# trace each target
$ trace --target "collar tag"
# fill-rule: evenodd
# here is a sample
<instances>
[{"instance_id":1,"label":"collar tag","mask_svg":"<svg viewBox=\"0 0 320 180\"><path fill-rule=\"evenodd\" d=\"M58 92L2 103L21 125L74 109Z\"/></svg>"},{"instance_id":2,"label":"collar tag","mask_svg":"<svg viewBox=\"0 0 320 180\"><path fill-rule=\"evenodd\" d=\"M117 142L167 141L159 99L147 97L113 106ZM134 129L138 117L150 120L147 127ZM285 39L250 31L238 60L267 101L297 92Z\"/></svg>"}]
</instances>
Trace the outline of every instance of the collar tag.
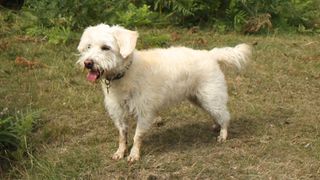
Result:
<instances>
[{"instance_id":1,"label":"collar tag","mask_svg":"<svg viewBox=\"0 0 320 180\"><path fill-rule=\"evenodd\" d=\"M106 89L107 87L107 92L109 95L109 90L111 86L111 81L110 81L106 79L105 78Z\"/></svg>"}]
</instances>

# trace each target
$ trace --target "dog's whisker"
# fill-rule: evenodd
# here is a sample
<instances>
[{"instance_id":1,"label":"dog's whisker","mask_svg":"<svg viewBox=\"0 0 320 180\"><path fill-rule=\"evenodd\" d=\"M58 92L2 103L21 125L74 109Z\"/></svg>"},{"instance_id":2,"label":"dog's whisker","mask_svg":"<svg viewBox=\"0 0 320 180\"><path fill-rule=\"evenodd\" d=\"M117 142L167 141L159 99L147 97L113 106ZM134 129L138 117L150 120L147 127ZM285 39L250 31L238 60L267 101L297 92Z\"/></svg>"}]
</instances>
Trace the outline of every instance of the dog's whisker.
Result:
<instances>
[{"instance_id":1,"label":"dog's whisker","mask_svg":"<svg viewBox=\"0 0 320 180\"><path fill-rule=\"evenodd\" d=\"M82 54L80 53L73 53L72 55L80 57Z\"/></svg>"}]
</instances>

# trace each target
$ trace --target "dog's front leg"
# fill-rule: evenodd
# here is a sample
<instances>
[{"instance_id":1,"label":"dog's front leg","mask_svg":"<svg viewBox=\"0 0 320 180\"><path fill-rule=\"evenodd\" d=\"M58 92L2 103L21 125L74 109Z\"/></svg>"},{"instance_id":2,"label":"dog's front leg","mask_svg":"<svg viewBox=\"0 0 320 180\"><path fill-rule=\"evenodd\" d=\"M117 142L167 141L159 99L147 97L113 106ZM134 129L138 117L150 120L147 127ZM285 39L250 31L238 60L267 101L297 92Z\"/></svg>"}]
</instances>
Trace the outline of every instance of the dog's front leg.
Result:
<instances>
[{"instance_id":1,"label":"dog's front leg","mask_svg":"<svg viewBox=\"0 0 320 180\"><path fill-rule=\"evenodd\" d=\"M125 112L118 103L115 103L111 100L113 99L107 99L109 100L104 102L106 102L106 107L108 111L110 116L113 121L119 132L119 146L117 150L112 157L112 159L117 160L124 158L124 156L127 150L127 141L128 127L127 123L126 114Z\"/></svg>"},{"instance_id":2,"label":"dog's front leg","mask_svg":"<svg viewBox=\"0 0 320 180\"><path fill-rule=\"evenodd\" d=\"M124 156L127 150L127 129L129 129L125 126L120 126L119 128L118 126L119 134L119 146L117 150L114 154L112 158L112 159L117 160L122 159Z\"/></svg>"},{"instance_id":3,"label":"dog's front leg","mask_svg":"<svg viewBox=\"0 0 320 180\"><path fill-rule=\"evenodd\" d=\"M134 137L133 141L134 140L132 148L128 157L128 162L131 162L129 163L136 161L140 159L140 150L142 142L142 139L144 135L150 127L152 123L153 117L154 116L148 115L147 115L143 117L139 117L138 120Z\"/></svg>"}]
</instances>

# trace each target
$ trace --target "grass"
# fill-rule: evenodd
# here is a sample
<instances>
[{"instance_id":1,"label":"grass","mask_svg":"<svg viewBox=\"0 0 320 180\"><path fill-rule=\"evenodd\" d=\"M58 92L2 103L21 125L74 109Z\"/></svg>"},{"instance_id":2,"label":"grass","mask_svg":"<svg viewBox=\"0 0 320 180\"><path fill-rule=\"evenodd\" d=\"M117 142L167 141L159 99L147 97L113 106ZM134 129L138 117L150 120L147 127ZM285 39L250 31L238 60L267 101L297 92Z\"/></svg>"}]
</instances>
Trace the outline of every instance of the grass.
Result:
<instances>
[{"instance_id":1,"label":"grass","mask_svg":"<svg viewBox=\"0 0 320 180\"><path fill-rule=\"evenodd\" d=\"M117 146L117 131L110 119L106 114L103 107L103 95L99 85L92 85L86 81L85 74L75 67L77 40L65 45L51 45L41 39L26 37L13 33L1 33L0 55L0 108L8 108L12 111L28 108L35 109L46 109L42 112L40 125L30 138L34 147L33 154L22 162L13 162L11 170L0 176L9 179L107 179L111 178L128 179L178 179L182 178L201 179L320 179L320 80L320 54L319 50L320 36L288 35L243 36L234 34L221 35L205 30L192 33L185 29L140 29L140 38L138 48L148 48L154 45L159 46L182 45L191 47L208 49L218 46L231 46L241 42L259 42L254 51L254 59L244 72L236 73L227 68L223 67L228 83L230 98L229 105L232 116L229 139L226 143L220 144L216 142L217 133L211 131L212 120L205 112L185 102L175 107L166 108L161 114L164 123L153 127L144 139L141 161L129 165L126 160L114 161L110 159ZM18 56L41 63L47 66L31 68L15 64L15 58ZM131 120L130 141L133 136L135 122Z\"/></svg>"}]
</instances>

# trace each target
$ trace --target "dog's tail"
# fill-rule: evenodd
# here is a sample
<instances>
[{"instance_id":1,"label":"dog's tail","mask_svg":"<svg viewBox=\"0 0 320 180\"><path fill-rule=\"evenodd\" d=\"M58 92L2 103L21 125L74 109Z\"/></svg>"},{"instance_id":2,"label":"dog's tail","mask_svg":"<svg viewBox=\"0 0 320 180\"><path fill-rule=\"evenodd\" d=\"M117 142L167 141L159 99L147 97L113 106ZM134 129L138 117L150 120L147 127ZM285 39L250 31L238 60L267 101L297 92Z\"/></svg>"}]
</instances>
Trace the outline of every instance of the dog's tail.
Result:
<instances>
[{"instance_id":1,"label":"dog's tail","mask_svg":"<svg viewBox=\"0 0 320 180\"><path fill-rule=\"evenodd\" d=\"M216 60L230 64L235 66L240 70L246 65L251 58L252 54L252 48L250 45L246 44L240 44L234 47L215 48L210 51L210 52Z\"/></svg>"}]
</instances>

